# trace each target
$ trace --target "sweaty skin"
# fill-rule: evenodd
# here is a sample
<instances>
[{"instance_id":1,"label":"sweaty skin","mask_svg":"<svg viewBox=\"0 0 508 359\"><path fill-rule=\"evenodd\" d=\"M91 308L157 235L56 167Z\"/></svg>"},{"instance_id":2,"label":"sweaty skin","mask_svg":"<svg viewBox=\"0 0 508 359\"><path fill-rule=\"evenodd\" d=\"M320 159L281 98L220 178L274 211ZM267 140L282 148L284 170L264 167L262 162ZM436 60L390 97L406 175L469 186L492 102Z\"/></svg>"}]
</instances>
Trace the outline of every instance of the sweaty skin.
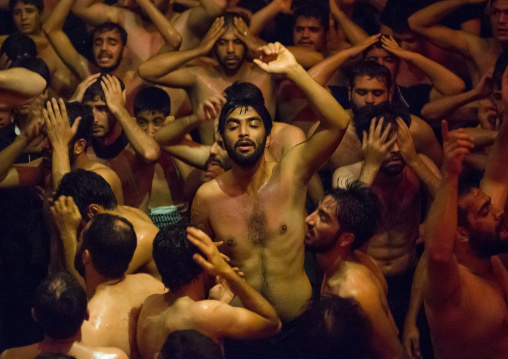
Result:
<instances>
[{"instance_id":1,"label":"sweaty skin","mask_svg":"<svg viewBox=\"0 0 508 359\"><path fill-rule=\"evenodd\" d=\"M82 329L82 342L87 345L116 347L121 349L128 354L130 358L137 358L135 334L137 318L143 301L150 295L164 292L164 287L162 283L147 274L126 275L121 280L112 280L101 284L97 287L94 295L89 301L88 306L90 314L89 320L84 322Z\"/></svg>"}]
</instances>

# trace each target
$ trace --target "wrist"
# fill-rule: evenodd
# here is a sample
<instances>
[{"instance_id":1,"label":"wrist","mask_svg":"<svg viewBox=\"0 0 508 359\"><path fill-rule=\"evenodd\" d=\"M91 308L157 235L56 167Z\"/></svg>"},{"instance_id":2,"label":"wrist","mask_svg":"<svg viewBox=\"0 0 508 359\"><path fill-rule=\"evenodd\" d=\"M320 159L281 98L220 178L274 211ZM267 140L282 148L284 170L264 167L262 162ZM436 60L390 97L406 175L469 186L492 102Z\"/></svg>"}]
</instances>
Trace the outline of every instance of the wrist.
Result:
<instances>
[{"instance_id":1,"label":"wrist","mask_svg":"<svg viewBox=\"0 0 508 359\"><path fill-rule=\"evenodd\" d=\"M290 67L287 72L286 75L291 81L295 82L296 79L301 79L301 76L305 74L306 75L308 75L304 68L299 64L295 62L295 64Z\"/></svg>"}]
</instances>

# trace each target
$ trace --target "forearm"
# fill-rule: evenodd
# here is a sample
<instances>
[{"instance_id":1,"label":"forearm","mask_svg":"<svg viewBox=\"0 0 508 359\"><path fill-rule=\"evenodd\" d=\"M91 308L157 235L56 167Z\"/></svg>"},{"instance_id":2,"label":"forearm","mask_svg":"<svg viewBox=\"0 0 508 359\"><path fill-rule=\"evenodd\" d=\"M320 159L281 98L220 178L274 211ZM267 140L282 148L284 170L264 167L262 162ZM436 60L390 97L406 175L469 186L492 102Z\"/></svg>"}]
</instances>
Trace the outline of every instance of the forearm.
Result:
<instances>
[{"instance_id":1,"label":"forearm","mask_svg":"<svg viewBox=\"0 0 508 359\"><path fill-rule=\"evenodd\" d=\"M368 186L371 186L377 175L379 171L380 166L379 164L375 164L367 163L366 160L363 164L361 172L359 177L358 180L364 183Z\"/></svg>"},{"instance_id":2,"label":"forearm","mask_svg":"<svg viewBox=\"0 0 508 359\"><path fill-rule=\"evenodd\" d=\"M405 318L405 323L416 326L417 318L419 312L422 306L423 302L423 285L425 266L426 261L422 257L418 262L415 272L412 283L410 299L408 311ZM427 256L426 252L424 252L422 256Z\"/></svg>"},{"instance_id":3,"label":"forearm","mask_svg":"<svg viewBox=\"0 0 508 359\"><path fill-rule=\"evenodd\" d=\"M251 32L255 35L259 35L263 30L282 10L278 1L272 0L273 1L257 12L252 15L249 28Z\"/></svg>"},{"instance_id":4,"label":"forearm","mask_svg":"<svg viewBox=\"0 0 508 359\"><path fill-rule=\"evenodd\" d=\"M175 51L156 55L139 65L138 70L139 75L145 80L155 82L160 78L175 70L182 65L189 61L198 57L206 55L206 52L200 47L184 51Z\"/></svg>"},{"instance_id":5,"label":"forearm","mask_svg":"<svg viewBox=\"0 0 508 359\"><path fill-rule=\"evenodd\" d=\"M335 21L339 24L350 43L354 45L358 44L362 42L368 38L368 34L359 26L350 19L343 11L339 10L334 10L331 14Z\"/></svg>"},{"instance_id":6,"label":"forearm","mask_svg":"<svg viewBox=\"0 0 508 359\"><path fill-rule=\"evenodd\" d=\"M479 99L474 89L469 91L449 96L445 96L437 98L424 105L421 112L422 116L428 121L440 121L446 118L461 107Z\"/></svg>"},{"instance_id":7,"label":"forearm","mask_svg":"<svg viewBox=\"0 0 508 359\"><path fill-rule=\"evenodd\" d=\"M444 0L446 1L441 1L428 6L409 17L408 22L412 30L417 32L421 32L427 28L439 24L441 20L468 2L465 0Z\"/></svg>"},{"instance_id":8,"label":"forearm","mask_svg":"<svg viewBox=\"0 0 508 359\"><path fill-rule=\"evenodd\" d=\"M334 55L320 62L308 70L308 74L319 84L322 86L325 86L332 76L349 58L349 57L345 55L344 51L340 51Z\"/></svg>"},{"instance_id":9,"label":"forearm","mask_svg":"<svg viewBox=\"0 0 508 359\"><path fill-rule=\"evenodd\" d=\"M124 132L135 151L137 153L148 163L157 161L160 155L160 148L153 138L141 129L130 115L124 107L118 110L112 111L114 115L120 123Z\"/></svg>"},{"instance_id":10,"label":"forearm","mask_svg":"<svg viewBox=\"0 0 508 359\"><path fill-rule=\"evenodd\" d=\"M66 19L74 3L74 0L59 0L57 4L53 10L45 21L43 25L43 29L46 34L57 31L62 31Z\"/></svg>"},{"instance_id":11,"label":"forearm","mask_svg":"<svg viewBox=\"0 0 508 359\"><path fill-rule=\"evenodd\" d=\"M287 74L288 78L296 84L305 96L320 121L320 127L327 129L345 130L349 123L349 115L327 90L313 79L300 65L296 65Z\"/></svg>"},{"instance_id":12,"label":"forearm","mask_svg":"<svg viewBox=\"0 0 508 359\"><path fill-rule=\"evenodd\" d=\"M21 97L17 102L21 102L28 98L32 98L41 94L44 90L46 86L46 82L43 77L36 73L24 68L10 68L12 69L0 70L0 93L2 96L1 101L4 102L4 97ZM17 103L9 103L10 107L15 107Z\"/></svg>"},{"instance_id":13,"label":"forearm","mask_svg":"<svg viewBox=\"0 0 508 359\"><path fill-rule=\"evenodd\" d=\"M192 130L198 127L200 122L195 114L188 116L176 119L175 121L170 122L164 126L155 133L154 138L157 143L162 146L169 146L177 144L182 141L187 134Z\"/></svg>"},{"instance_id":14,"label":"forearm","mask_svg":"<svg viewBox=\"0 0 508 359\"><path fill-rule=\"evenodd\" d=\"M53 190L56 190L60 182L62 177L67 173L71 171L70 161L69 156L69 146L54 146L52 152L52 180Z\"/></svg>"},{"instance_id":15,"label":"forearm","mask_svg":"<svg viewBox=\"0 0 508 359\"><path fill-rule=\"evenodd\" d=\"M479 128L463 128L465 133L472 137L475 147L475 149L493 145L495 141L498 136L498 132L496 131ZM504 150L508 150L508 148L504 148ZM492 151L496 151L493 148Z\"/></svg>"},{"instance_id":16,"label":"forearm","mask_svg":"<svg viewBox=\"0 0 508 359\"><path fill-rule=\"evenodd\" d=\"M167 146L161 146L162 149L187 164L200 169L206 169L206 163L209 156L210 146L202 145L189 140L184 139L181 143L175 145Z\"/></svg>"},{"instance_id":17,"label":"forearm","mask_svg":"<svg viewBox=\"0 0 508 359\"><path fill-rule=\"evenodd\" d=\"M427 188L431 197L434 198L440 183L441 177L437 175L423 162L421 158L417 155L416 157L407 163L410 168L414 171L423 183Z\"/></svg>"},{"instance_id":18,"label":"forearm","mask_svg":"<svg viewBox=\"0 0 508 359\"><path fill-rule=\"evenodd\" d=\"M171 51L178 50L181 44L182 40L181 36L176 30L168 19L155 7L153 3L148 0L136 0L140 6L148 16L171 50Z\"/></svg>"}]
</instances>

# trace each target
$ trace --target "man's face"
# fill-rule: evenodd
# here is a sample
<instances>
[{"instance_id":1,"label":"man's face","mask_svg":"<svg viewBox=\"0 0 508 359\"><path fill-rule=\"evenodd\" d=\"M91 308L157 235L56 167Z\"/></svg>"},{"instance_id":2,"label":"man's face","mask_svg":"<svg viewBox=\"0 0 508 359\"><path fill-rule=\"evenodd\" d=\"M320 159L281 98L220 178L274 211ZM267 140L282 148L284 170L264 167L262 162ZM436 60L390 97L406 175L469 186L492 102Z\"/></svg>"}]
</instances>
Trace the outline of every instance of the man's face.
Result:
<instances>
[{"instance_id":1,"label":"man's face","mask_svg":"<svg viewBox=\"0 0 508 359\"><path fill-rule=\"evenodd\" d=\"M492 2L490 13L491 26L492 28L494 38L503 43L508 41L508 0L497 0Z\"/></svg>"},{"instance_id":2,"label":"man's face","mask_svg":"<svg viewBox=\"0 0 508 359\"><path fill-rule=\"evenodd\" d=\"M412 32L404 32L402 33L394 33L393 36L394 38L400 46L402 48L409 51L421 54L423 53L424 49L423 50L424 45L423 41L416 33Z\"/></svg>"},{"instance_id":3,"label":"man's face","mask_svg":"<svg viewBox=\"0 0 508 359\"><path fill-rule=\"evenodd\" d=\"M11 108L0 108L0 129L10 124L11 124L13 117L12 113Z\"/></svg>"},{"instance_id":4,"label":"man's face","mask_svg":"<svg viewBox=\"0 0 508 359\"><path fill-rule=\"evenodd\" d=\"M325 29L316 18L299 16L296 20L293 33L293 41L295 46L307 48L314 51L321 52L325 49L326 41L326 33Z\"/></svg>"},{"instance_id":5,"label":"man's face","mask_svg":"<svg viewBox=\"0 0 508 359\"><path fill-rule=\"evenodd\" d=\"M97 66L104 71L113 71L118 67L122 59L124 47L121 38L120 34L116 29L96 34L93 40L93 55Z\"/></svg>"},{"instance_id":6,"label":"man's face","mask_svg":"<svg viewBox=\"0 0 508 359\"><path fill-rule=\"evenodd\" d=\"M239 70L243 63L246 53L246 48L244 44L234 33L232 28L226 31L215 43L215 53L220 65L222 69L228 73L235 73Z\"/></svg>"},{"instance_id":7,"label":"man's face","mask_svg":"<svg viewBox=\"0 0 508 359\"><path fill-rule=\"evenodd\" d=\"M354 87L350 91L350 98L353 109L359 109L369 104L372 105L376 105L382 102L389 101L389 90L386 86L385 82L376 78L371 78L368 76L358 76L354 82Z\"/></svg>"},{"instance_id":8,"label":"man's face","mask_svg":"<svg viewBox=\"0 0 508 359\"><path fill-rule=\"evenodd\" d=\"M206 164L205 182L211 180L215 178L220 174L232 168L231 160L228 154L224 144L223 140L217 130L215 133L215 140L214 144L210 148L210 154Z\"/></svg>"},{"instance_id":9,"label":"man's face","mask_svg":"<svg viewBox=\"0 0 508 359\"><path fill-rule=\"evenodd\" d=\"M389 69L391 74L392 80L392 84L395 84L395 80L398 74L399 64L399 59L394 55L382 48L373 47L370 51L366 54L365 61L373 61L385 66Z\"/></svg>"},{"instance_id":10,"label":"man's face","mask_svg":"<svg viewBox=\"0 0 508 359\"><path fill-rule=\"evenodd\" d=\"M305 222L307 225L307 230L305 238L305 244L312 250L318 253L326 252L334 248L340 235L340 226L337 217L337 204L335 200L331 195L327 195L320 204L317 210L307 216Z\"/></svg>"},{"instance_id":11,"label":"man's face","mask_svg":"<svg viewBox=\"0 0 508 359\"><path fill-rule=\"evenodd\" d=\"M36 34L40 31L41 27L41 17L39 11L35 5L25 4L22 2L18 2L13 8L13 19L18 31L28 35L32 34Z\"/></svg>"},{"instance_id":12,"label":"man's face","mask_svg":"<svg viewBox=\"0 0 508 359\"><path fill-rule=\"evenodd\" d=\"M166 118L164 114L158 111L142 110L137 114L136 119L137 124L143 129L143 131L153 137L153 136L164 124Z\"/></svg>"},{"instance_id":13,"label":"man's face","mask_svg":"<svg viewBox=\"0 0 508 359\"><path fill-rule=\"evenodd\" d=\"M248 168L253 167L259 160L263 156L267 138L264 125L258 113L250 107L246 109L239 107L233 111L225 121L224 144L228 154L232 161L241 167Z\"/></svg>"},{"instance_id":14,"label":"man's face","mask_svg":"<svg viewBox=\"0 0 508 359\"><path fill-rule=\"evenodd\" d=\"M405 166L404 160L400 152L400 149L396 141L389 150L385 157L384 161L382 163L380 168L380 172L388 176L395 176L401 174Z\"/></svg>"},{"instance_id":15,"label":"man's face","mask_svg":"<svg viewBox=\"0 0 508 359\"><path fill-rule=\"evenodd\" d=\"M103 137L108 134L110 130L114 127L114 118L108 108L106 102L100 99L95 100L86 102L85 104L91 106L93 110L94 117L93 130L93 136L98 138Z\"/></svg>"},{"instance_id":16,"label":"man's face","mask_svg":"<svg viewBox=\"0 0 508 359\"><path fill-rule=\"evenodd\" d=\"M479 189L473 188L471 192L463 196L459 200L459 207L467 212L467 216L468 224L466 228L469 234L469 242L470 246L478 255L487 257L508 251L508 231L506 227L505 220L504 211L491 203L491 198Z\"/></svg>"}]
</instances>

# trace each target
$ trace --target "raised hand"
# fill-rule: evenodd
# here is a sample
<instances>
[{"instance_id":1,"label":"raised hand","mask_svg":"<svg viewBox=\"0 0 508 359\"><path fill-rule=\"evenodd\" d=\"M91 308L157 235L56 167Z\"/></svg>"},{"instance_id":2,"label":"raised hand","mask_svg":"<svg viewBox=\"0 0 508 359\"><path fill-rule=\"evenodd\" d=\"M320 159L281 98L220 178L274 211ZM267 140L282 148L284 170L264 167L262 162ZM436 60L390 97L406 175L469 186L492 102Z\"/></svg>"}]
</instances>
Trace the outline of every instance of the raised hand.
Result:
<instances>
[{"instance_id":1,"label":"raised hand","mask_svg":"<svg viewBox=\"0 0 508 359\"><path fill-rule=\"evenodd\" d=\"M72 127L70 127L65 105L64 101L60 99L57 101L54 97L51 101L47 101L46 106L42 113L48 137L53 147L56 148L60 146L66 147L74 137L77 131L81 118L81 117L76 118Z\"/></svg>"},{"instance_id":2,"label":"raised hand","mask_svg":"<svg viewBox=\"0 0 508 359\"><path fill-rule=\"evenodd\" d=\"M215 120L220 114L222 107L226 102L226 98L222 95L217 95L210 98L201 103L196 114L200 122L204 122L211 121Z\"/></svg>"},{"instance_id":3,"label":"raised hand","mask_svg":"<svg viewBox=\"0 0 508 359\"><path fill-rule=\"evenodd\" d=\"M194 254L193 259L198 264L209 274L215 276L223 276L224 274L233 272L232 268L229 265L219 251L216 245L212 241L209 236L200 230L192 227L187 227L187 239L199 249L203 253L204 257L199 254Z\"/></svg>"},{"instance_id":4,"label":"raised hand","mask_svg":"<svg viewBox=\"0 0 508 359\"><path fill-rule=\"evenodd\" d=\"M98 80L96 79L101 75L100 73L96 73L96 74L91 75L84 79L77 87L69 102L82 102L84 94L89 87Z\"/></svg>"},{"instance_id":5,"label":"raised hand","mask_svg":"<svg viewBox=\"0 0 508 359\"><path fill-rule=\"evenodd\" d=\"M62 236L66 233L77 235L77 231L82 219L81 215L72 197L60 196L54 203L51 209L54 221Z\"/></svg>"},{"instance_id":6,"label":"raised hand","mask_svg":"<svg viewBox=\"0 0 508 359\"><path fill-rule=\"evenodd\" d=\"M280 43L276 42L277 43L270 43L261 47L258 51L259 57L258 59L254 59L253 62L266 72L271 73L279 73L286 74L288 73L299 65L296 60L294 56Z\"/></svg>"},{"instance_id":7,"label":"raised hand","mask_svg":"<svg viewBox=\"0 0 508 359\"><path fill-rule=\"evenodd\" d=\"M125 101L126 103L125 94L125 90L121 90L121 85L119 80L116 76L112 76L108 74L102 78L101 85L104 92L107 105L110 111L114 114L118 113L125 108Z\"/></svg>"},{"instance_id":8,"label":"raised hand","mask_svg":"<svg viewBox=\"0 0 508 359\"><path fill-rule=\"evenodd\" d=\"M406 124L401 118L397 118L398 129L397 134L397 143L400 149L401 154L406 163L410 163L418 157L411 134Z\"/></svg>"},{"instance_id":9,"label":"raised hand","mask_svg":"<svg viewBox=\"0 0 508 359\"><path fill-rule=\"evenodd\" d=\"M342 53L347 54L347 58L353 58L359 55L368 48L380 40L381 34L376 34L374 35L369 37L365 39L365 40L358 44L349 48L342 50Z\"/></svg>"},{"instance_id":10,"label":"raised hand","mask_svg":"<svg viewBox=\"0 0 508 359\"><path fill-rule=\"evenodd\" d=\"M442 170L444 175L448 175L459 176L462 169L462 163L465 155L469 153L474 146L473 139L465 133L463 129L460 129L449 132L447 122L443 119L442 124L443 147L444 159Z\"/></svg>"},{"instance_id":11,"label":"raised hand","mask_svg":"<svg viewBox=\"0 0 508 359\"><path fill-rule=\"evenodd\" d=\"M389 151L397 139L397 135L394 133L390 139L388 139L391 128L391 124L387 125L382 133L382 126L385 118L380 118L378 122L377 118L373 118L370 125L369 134L365 130L363 133L362 148L365 158L365 163L379 167L380 167L386 156Z\"/></svg>"},{"instance_id":12,"label":"raised hand","mask_svg":"<svg viewBox=\"0 0 508 359\"><path fill-rule=\"evenodd\" d=\"M381 40L382 46L385 50L403 59L407 58L411 53L411 52L400 47L398 43L396 41L392 36L381 36Z\"/></svg>"},{"instance_id":13,"label":"raised hand","mask_svg":"<svg viewBox=\"0 0 508 359\"><path fill-rule=\"evenodd\" d=\"M209 52L213 47L215 43L225 31L224 24L224 17L217 17L213 23L207 33L203 38L199 46L205 54Z\"/></svg>"}]
</instances>

